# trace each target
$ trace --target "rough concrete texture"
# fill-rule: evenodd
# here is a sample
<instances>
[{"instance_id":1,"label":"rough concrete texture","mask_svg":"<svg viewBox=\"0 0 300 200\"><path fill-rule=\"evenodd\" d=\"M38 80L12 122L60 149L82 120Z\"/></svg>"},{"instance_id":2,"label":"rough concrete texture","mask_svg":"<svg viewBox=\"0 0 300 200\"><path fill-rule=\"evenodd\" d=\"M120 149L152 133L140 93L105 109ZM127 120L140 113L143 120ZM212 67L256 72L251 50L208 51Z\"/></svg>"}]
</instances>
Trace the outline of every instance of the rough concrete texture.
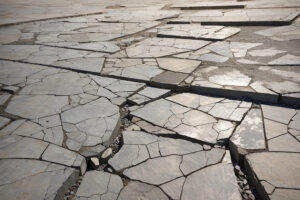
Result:
<instances>
[{"instance_id":1,"label":"rough concrete texture","mask_svg":"<svg viewBox=\"0 0 300 200\"><path fill-rule=\"evenodd\" d=\"M152 0L148 1L132 0L127 2L118 0L88 0L23 1L12 0L0 2L0 199L41 199L88 200L102 199L117 200L188 200L192 199L215 200L298 200L300 195L300 109L300 33L300 2L296 0L216 0L212 1L202 0Z\"/></svg>"}]
</instances>

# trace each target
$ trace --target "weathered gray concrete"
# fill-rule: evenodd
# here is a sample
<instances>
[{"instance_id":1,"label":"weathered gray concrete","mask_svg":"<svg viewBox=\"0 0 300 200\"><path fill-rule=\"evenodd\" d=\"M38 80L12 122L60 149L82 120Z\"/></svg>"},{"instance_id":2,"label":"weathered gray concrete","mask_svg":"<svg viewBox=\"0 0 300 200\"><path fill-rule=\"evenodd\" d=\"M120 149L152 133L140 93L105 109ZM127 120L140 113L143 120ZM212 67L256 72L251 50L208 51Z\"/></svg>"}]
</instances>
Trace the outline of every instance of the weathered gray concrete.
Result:
<instances>
[{"instance_id":1,"label":"weathered gray concrete","mask_svg":"<svg viewBox=\"0 0 300 200\"><path fill-rule=\"evenodd\" d=\"M300 59L299 49L300 5L298 0L207 1L203 0L151 0L147 1L133 0L129 2L117 0L104 1L56 0L50 2L29 0L25 1L0 1L0 193L1 199L98 199L125 200L136 199L153 200L214 199L243 200L268 199L299 199L300 111Z\"/></svg>"}]
</instances>

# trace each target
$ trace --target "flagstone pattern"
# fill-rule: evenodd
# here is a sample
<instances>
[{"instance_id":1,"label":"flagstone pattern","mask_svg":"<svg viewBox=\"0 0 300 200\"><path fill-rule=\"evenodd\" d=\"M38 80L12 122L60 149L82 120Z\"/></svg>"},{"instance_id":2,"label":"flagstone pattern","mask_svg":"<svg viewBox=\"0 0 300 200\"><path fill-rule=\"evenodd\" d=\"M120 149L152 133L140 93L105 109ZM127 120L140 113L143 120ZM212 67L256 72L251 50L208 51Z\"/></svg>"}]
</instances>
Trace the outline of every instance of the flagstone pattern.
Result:
<instances>
[{"instance_id":1,"label":"flagstone pattern","mask_svg":"<svg viewBox=\"0 0 300 200\"><path fill-rule=\"evenodd\" d=\"M68 0L41 2L30 0L26 2L13 0L0 3L0 107L0 199L40 199L93 200L98 199L121 200L152 199L163 200L225 200L285 199L296 200L300 197L300 88L299 19L300 5L298 0L206 1L194 1L152 0L145 2L135 0L128 2L118 0L106 1L91 0L87 1Z\"/></svg>"}]
</instances>

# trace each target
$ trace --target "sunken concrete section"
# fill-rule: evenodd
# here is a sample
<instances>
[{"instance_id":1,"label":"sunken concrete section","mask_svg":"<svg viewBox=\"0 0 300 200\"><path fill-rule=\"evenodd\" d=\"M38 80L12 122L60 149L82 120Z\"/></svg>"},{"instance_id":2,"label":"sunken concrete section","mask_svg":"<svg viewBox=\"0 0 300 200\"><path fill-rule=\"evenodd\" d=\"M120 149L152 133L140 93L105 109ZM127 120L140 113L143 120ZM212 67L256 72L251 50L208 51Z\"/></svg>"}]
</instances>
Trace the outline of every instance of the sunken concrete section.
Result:
<instances>
[{"instance_id":1,"label":"sunken concrete section","mask_svg":"<svg viewBox=\"0 0 300 200\"><path fill-rule=\"evenodd\" d=\"M299 192L300 184L299 186L300 174L300 155L297 153L271 152L265 152L263 153L257 153L251 154L246 156L245 163L246 167L246 171L257 190L259 194L262 199L269 199L273 200L282 199L295 199L295 200L299 198Z\"/></svg>"}]
</instances>

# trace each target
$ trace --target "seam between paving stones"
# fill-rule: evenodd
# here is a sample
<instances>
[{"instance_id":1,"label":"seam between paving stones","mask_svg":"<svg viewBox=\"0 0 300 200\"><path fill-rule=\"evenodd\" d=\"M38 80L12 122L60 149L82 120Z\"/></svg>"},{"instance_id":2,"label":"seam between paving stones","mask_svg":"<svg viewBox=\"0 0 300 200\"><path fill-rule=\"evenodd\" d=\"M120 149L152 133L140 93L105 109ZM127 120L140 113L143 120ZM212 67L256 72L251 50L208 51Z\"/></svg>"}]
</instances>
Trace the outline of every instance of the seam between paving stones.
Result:
<instances>
[{"instance_id":1,"label":"seam between paving stones","mask_svg":"<svg viewBox=\"0 0 300 200\"><path fill-rule=\"evenodd\" d=\"M64 164L51 161L44 160L40 159L28 158L1 158L0 161L3 160L30 160L41 161L50 163L59 165L71 168L78 170L80 170L80 166L78 167L71 166L65 165ZM79 155L81 156L79 153L77 156Z\"/></svg>"},{"instance_id":2,"label":"seam between paving stones","mask_svg":"<svg viewBox=\"0 0 300 200\"><path fill-rule=\"evenodd\" d=\"M24 61L22 60L18 60L6 59L0 58L0 60L6 61L10 61L19 63L30 64L38 65L42 66L55 68L58 69L63 69L79 73L83 73L87 74L98 75L99 77L99 72L95 72L83 70L70 68L58 66L46 64L37 63Z\"/></svg>"},{"instance_id":3,"label":"seam between paving stones","mask_svg":"<svg viewBox=\"0 0 300 200\"><path fill-rule=\"evenodd\" d=\"M265 145L266 147L266 151L269 151L268 142L267 136L266 133L265 120L264 119L263 110L261 106L262 105L259 105L259 109L261 113L262 119L262 124L264 136Z\"/></svg>"},{"instance_id":4,"label":"seam between paving stones","mask_svg":"<svg viewBox=\"0 0 300 200\"><path fill-rule=\"evenodd\" d=\"M0 158L0 160L7 159L27 159L40 160L48 162L49 162L51 161L42 160L42 157L44 153L48 148L50 144L57 146L61 148L63 148L74 153L76 153L77 157L78 155L82 156L81 154L73 150L66 148L62 146L60 146L54 143L50 142L44 140L39 138L36 138L29 136L20 135L12 134L13 133L7 135L18 136L24 138L28 138L44 142L44 143L48 143L47 146L41 154L42 155L38 158L40 159L28 158ZM22 124L19 126L20 127ZM95 146L97 146L96 144ZM61 165L63 165L62 163Z\"/></svg>"},{"instance_id":5,"label":"seam between paving stones","mask_svg":"<svg viewBox=\"0 0 300 200\"><path fill-rule=\"evenodd\" d=\"M62 46L51 45L47 44L39 43L35 43L31 45L40 45L48 47L60 48L65 49L69 49L73 50L84 51L100 53L113 53L111 52L97 50L85 49L84 49L72 47ZM66 60L57 60L60 61L65 61L69 59L64 59ZM9 45L11 44L7 44L5 45ZM59 43L58 41L57 43Z\"/></svg>"},{"instance_id":6,"label":"seam between paving stones","mask_svg":"<svg viewBox=\"0 0 300 200\"><path fill-rule=\"evenodd\" d=\"M12 182L4 184L1 184L0 187L7 185L13 184L17 182L22 181L24 179L35 176L41 174L50 172L61 171L65 171L65 169L58 169L56 170L44 171L33 174L29 176L26 176L20 179L18 179ZM53 163L46 161L43 162L48 162L48 164L47 169L49 166L50 165ZM22 159L17 159L20 160Z\"/></svg>"},{"instance_id":7,"label":"seam between paving stones","mask_svg":"<svg viewBox=\"0 0 300 200\"><path fill-rule=\"evenodd\" d=\"M85 16L94 15L103 14L103 12L96 12L92 13L81 14L73 15L63 16L57 17L53 17L41 19L30 20L19 22L9 23L1 25L0 26L1 27L5 27L15 25L25 24L28 23L44 21L48 21L57 19L72 18L80 17Z\"/></svg>"}]
</instances>

